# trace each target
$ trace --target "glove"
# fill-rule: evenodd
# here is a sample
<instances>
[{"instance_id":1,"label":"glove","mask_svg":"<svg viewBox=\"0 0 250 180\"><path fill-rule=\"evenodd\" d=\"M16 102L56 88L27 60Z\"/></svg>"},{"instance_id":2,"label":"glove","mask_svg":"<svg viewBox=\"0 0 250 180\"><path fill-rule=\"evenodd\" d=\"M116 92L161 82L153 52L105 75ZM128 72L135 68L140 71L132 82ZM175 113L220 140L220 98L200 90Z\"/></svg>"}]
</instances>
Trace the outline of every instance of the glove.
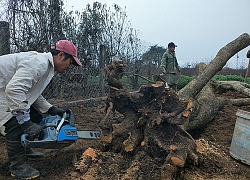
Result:
<instances>
[{"instance_id":1,"label":"glove","mask_svg":"<svg viewBox=\"0 0 250 180\"><path fill-rule=\"evenodd\" d=\"M25 134L28 134L28 138L29 140L33 140L36 139L34 138L43 139L44 135L43 129L42 126L38 125L39 124L34 123L30 120L28 121L27 121L22 124L20 124Z\"/></svg>"},{"instance_id":2,"label":"glove","mask_svg":"<svg viewBox=\"0 0 250 180\"><path fill-rule=\"evenodd\" d=\"M19 124L23 124L25 122L30 120L30 109L22 109L24 110L16 111L12 111L12 115L15 116L16 116L16 118Z\"/></svg>"},{"instance_id":3,"label":"glove","mask_svg":"<svg viewBox=\"0 0 250 180\"><path fill-rule=\"evenodd\" d=\"M58 115L62 117L63 117L64 112L66 112L66 111L56 106L53 106L49 108L48 113L49 114L53 116Z\"/></svg>"}]
</instances>

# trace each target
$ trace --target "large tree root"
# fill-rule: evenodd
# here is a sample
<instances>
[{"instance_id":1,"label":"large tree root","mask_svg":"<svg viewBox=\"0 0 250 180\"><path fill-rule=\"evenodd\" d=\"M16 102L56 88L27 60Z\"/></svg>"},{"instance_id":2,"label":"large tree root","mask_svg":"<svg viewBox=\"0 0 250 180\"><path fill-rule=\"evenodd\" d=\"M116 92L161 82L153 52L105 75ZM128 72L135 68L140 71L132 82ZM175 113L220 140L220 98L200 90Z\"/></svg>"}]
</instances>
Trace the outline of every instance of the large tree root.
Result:
<instances>
[{"instance_id":1,"label":"large tree root","mask_svg":"<svg viewBox=\"0 0 250 180\"><path fill-rule=\"evenodd\" d=\"M208 124L226 104L231 103L240 104L250 102L247 100L232 100L216 96L213 91L217 85L217 91L221 86L225 89L238 88L238 91L248 96L249 95L248 86L244 84L233 84L223 87L224 84L214 85L210 80L217 72L221 70L228 60L235 54L250 44L250 35L244 34L228 44L220 50L213 61L207 66L204 63L197 67L198 71L196 78L178 92L167 90L162 83L157 83L150 86L142 86L137 93L131 94L122 88L120 78L121 71L117 69L108 69L108 84L115 87L117 91L110 93L109 98L109 102L113 102L114 109L125 116L122 122L108 124L106 120L100 125L103 132L107 126L110 130L109 135L110 139L104 143L110 143L110 151L126 153L138 153L137 148L143 148L146 153L155 159L159 159L164 160L161 170L161 179L171 179L176 176L178 172L182 173L188 159L196 165L199 159L196 150L196 145L193 139L186 131L200 128ZM124 175L123 179L129 179L131 174L137 173L140 168L140 163L139 154L134 154L134 161L129 169L127 170L128 174ZM107 113L106 117L110 116Z\"/></svg>"},{"instance_id":2,"label":"large tree root","mask_svg":"<svg viewBox=\"0 0 250 180\"><path fill-rule=\"evenodd\" d=\"M111 94L112 103L117 111L123 114L124 118L121 122L109 124L108 117L111 113L112 109L108 109L106 115L100 124L101 131L104 132L107 128L111 130L105 137L110 137L106 139L102 137L104 133L101 134L101 139L106 145L109 144L109 151L125 153L137 152L135 148L142 147L147 154L154 158L164 160L164 158L169 157L170 159L165 160L167 164L171 164L175 170L184 166L187 159L190 159L196 162L198 157L195 153L196 146L194 141L188 133L178 126L178 124L183 124L192 110L193 106L193 102L179 101L174 91L169 91L164 88L164 86L144 86L137 93L131 94L124 90L119 90ZM134 161L131 165L131 173L136 169L135 167L139 168L139 162ZM175 151L170 149L170 147L176 147ZM165 178L167 173L163 172ZM128 178L127 174L124 179ZM177 141L180 144L176 144Z\"/></svg>"}]
</instances>

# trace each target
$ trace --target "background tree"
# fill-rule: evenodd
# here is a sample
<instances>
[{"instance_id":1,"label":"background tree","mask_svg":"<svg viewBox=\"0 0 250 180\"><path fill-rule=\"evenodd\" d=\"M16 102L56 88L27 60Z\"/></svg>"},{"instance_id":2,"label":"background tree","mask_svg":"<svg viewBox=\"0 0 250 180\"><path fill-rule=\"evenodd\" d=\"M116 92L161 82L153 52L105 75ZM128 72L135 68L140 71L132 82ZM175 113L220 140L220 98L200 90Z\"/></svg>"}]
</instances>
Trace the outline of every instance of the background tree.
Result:
<instances>
[{"instance_id":1,"label":"background tree","mask_svg":"<svg viewBox=\"0 0 250 180\"><path fill-rule=\"evenodd\" d=\"M160 72L160 68L161 59L163 54L166 50L166 49L162 47L157 45L152 45L154 46L150 46L150 47L142 56L142 60L143 64L142 64L144 68L140 68L143 70L140 73L148 76L148 79L152 80L152 74L159 74Z\"/></svg>"},{"instance_id":2,"label":"background tree","mask_svg":"<svg viewBox=\"0 0 250 180\"><path fill-rule=\"evenodd\" d=\"M32 50L43 51L49 49L50 42L50 38L48 22L49 18L48 7L48 1L44 0L38 1L37 0L33 1L23 0L24 1L16 0L9 0L7 4L8 5L7 16L7 20L10 24L11 34L10 33L11 39L12 51L18 52L19 51L27 51Z\"/></svg>"},{"instance_id":3,"label":"background tree","mask_svg":"<svg viewBox=\"0 0 250 180\"><path fill-rule=\"evenodd\" d=\"M102 4L98 2L94 2L92 6L89 3L86 7L83 12L76 12L75 15L72 11L65 15L66 25L69 23L75 25L70 31L66 31L66 37L69 39L74 39L78 47L79 51L79 57L84 59L84 65L88 70L83 77L83 81L87 87L88 72L93 72L100 77L99 85L100 89L101 95L106 91L104 90L105 78L103 70L106 65L110 64L113 58L118 58L123 60L127 64L131 65L129 69L133 69L132 66L136 60L140 58L140 40L137 31L133 29L131 24L128 20L127 15L125 10L124 10L116 4L113 5L112 8L108 8L106 4ZM67 28L69 26L64 26ZM72 32L74 33L67 33Z\"/></svg>"}]
</instances>

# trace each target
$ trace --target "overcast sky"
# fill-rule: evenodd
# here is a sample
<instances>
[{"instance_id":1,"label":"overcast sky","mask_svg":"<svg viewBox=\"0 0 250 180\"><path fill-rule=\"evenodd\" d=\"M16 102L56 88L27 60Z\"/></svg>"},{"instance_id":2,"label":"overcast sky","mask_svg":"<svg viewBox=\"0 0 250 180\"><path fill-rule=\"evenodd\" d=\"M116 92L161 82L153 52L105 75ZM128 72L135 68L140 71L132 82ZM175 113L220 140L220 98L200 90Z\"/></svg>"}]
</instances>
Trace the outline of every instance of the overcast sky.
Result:
<instances>
[{"instance_id":1,"label":"overcast sky","mask_svg":"<svg viewBox=\"0 0 250 180\"><path fill-rule=\"evenodd\" d=\"M115 3L124 9L126 8L127 15L132 24L132 27L140 32L140 38L145 41L154 45L157 44L166 48L168 43L172 41L177 44L176 53L180 66L185 66L189 63L200 62L202 61L208 63L215 57L218 51L228 43L240 36L241 34L246 33L250 34L250 0L168 0L98 0L103 4L107 4L109 8ZM229 66L239 67L243 65L247 68L248 60L246 57L246 53L250 48L250 46L238 53L239 57L233 56L228 63ZM67 0L66 7L70 9L83 11L88 3L92 5L96 1L78 0Z\"/></svg>"}]
</instances>

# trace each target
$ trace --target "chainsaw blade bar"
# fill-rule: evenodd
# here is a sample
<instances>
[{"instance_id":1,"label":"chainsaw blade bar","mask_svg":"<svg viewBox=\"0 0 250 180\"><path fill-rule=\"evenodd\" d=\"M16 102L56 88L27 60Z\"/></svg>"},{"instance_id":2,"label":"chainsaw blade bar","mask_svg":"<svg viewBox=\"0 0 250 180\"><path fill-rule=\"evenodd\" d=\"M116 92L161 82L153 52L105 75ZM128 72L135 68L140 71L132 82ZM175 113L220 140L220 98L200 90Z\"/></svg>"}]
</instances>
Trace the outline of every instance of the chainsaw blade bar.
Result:
<instances>
[{"instance_id":1,"label":"chainsaw blade bar","mask_svg":"<svg viewBox=\"0 0 250 180\"><path fill-rule=\"evenodd\" d=\"M100 131L98 130L77 130L78 138L81 139L100 139Z\"/></svg>"}]
</instances>

